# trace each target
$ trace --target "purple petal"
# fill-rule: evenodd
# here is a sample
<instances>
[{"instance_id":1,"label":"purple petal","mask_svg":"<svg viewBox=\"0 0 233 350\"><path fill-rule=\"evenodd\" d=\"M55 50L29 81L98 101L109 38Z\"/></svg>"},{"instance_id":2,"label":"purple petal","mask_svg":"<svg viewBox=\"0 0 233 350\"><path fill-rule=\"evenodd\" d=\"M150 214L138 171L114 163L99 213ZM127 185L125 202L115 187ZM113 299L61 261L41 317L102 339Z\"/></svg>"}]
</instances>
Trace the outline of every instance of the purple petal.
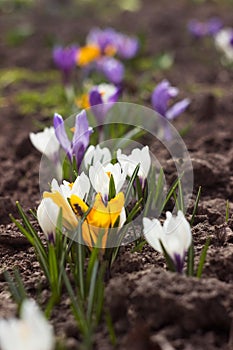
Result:
<instances>
[{"instance_id":1,"label":"purple petal","mask_svg":"<svg viewBox=\"0 0 233 350\"><path fill-rule=\"evenodd\" d=\"M176 96L178 93L178 89L171 87L170 83L166 80L163 80L162 82L157 85L152 94L152 100L151 98L152 106L156 112L165 117L167 112L168 107L168 103L171 98Z\"/></svg>"},{"instance_id":2,"label":"purple petal","mask_svg":"<svg viewBox=\"0 0 233 350\"><path fill-rule=\"evenodd\" d=\"M72 161L72 156L71 143L66 133L63 117L56 113L55 113L53 121L56 136L59 142L66 153L70 161Z\"/></svg>"},{"instance_id":3,"label":"purple petal","mask_svg":"<svg viewBox=\"0 0 233 350\"><path fill-rule=\"evenodd\" d=\"M203 36L207 35L207 28L206 24L203 23L197 20L193 19L194 20L189 21L188 26L188 30L194 37L199 38L203 37Z\"/></svg>"},{"instance_id":4,"label":"purple petal","mask_svg":"<svg viewBox=\"0 0 233 350\"><path fill-rule=\"evenodd\" d=\"M166 118L169 120L172 120L179 116L182 112L183 113L190 103L190 99L186 98L187 99L183 99L183 100L176 103L168 110L166 114Z\"/></svg>"},{"instance_id":5,"label":"purple petal","mask_svg":"<svg viewBox=\"0 0 233 350\"><path fill-rule=\"evenodd\" d=\"M178 254L174 254L174 260L173 260L175 264L176 268L176 270L178 273L182 273L184 265L184 262L185 254L184 257L182 257Z\"/></svg>"},{"instance_id":6,"label":"purple petal","mask_svg":"<svg viewBox=\"0 0 233 350\"><path fill-rule=\"evenodd\" d=\"M208 22L208 34L211 35L215 35L222 29L223 25L222 21L217 17L215 17L211 18Z\"/></svg>"},{"instance_id":7,"label":"purple petal","mask_svg":"<svg viewBox=\"0 0 233 350\"><path fill-rule=\"evenodd\" d=\"M118 34L117 33L114 29L110 28L105 28L107 29L102 30L99 28L93 28L90 32L87 37L87 42L89 43L98 45L102 52L104 53L105 49L109 46L115 46L116 38Z\"/></svg>"},{"instance_id":8,"label":"purple petal","mask_svg":"<svg viewBox=\"0 0 233 350\"><path fill-rule=\"evenodd\" d=\"M79 168L83 159L85 151L89 144L90 136L90 135L93 131L93 129L89 127L88 122L87 116L85 110L82 110L76 117L75 126L75 130L72 143L72 152L76 159L77 165L79 170Z\"/></svg>"},{"instance_id":9,"label":"purple petal","mask_svg":"<svg viewBox=\"0 0 233 350\"><path fill-rule=\"evenodd\" d=\"M101 95L95 87L92 89L91 90L89 96L89 101L91 106L96 106L94 105L102 104L103 102Z\"/></svg>"},{"instance_id":10,"label":"purple petal","mask_svg":"<svg viewBox=\"0 0 233 350\"><path fill-rule=\"evenodd\" d=\"M233 34L232 37L230 41L230 43L233 47Z\"/></svg>"},{"instance_id":11,"label":"purple petal","mask_svg":"<svg viewBox=\"0 0 233 350\"><path fill-rule=\"evenodd\" d=\"M109 81L115 84L117 84L121 83L124 77L124 75L125 71L124 66L121 62L116 59L112 57L102 57L97 63L97 70L98 70L104 74Z\"/></svg>"},{"instance_id":12,"label":"purple petal","mask_svg":"<svg viewBox=\"0 0 233 350\"><path fill-rule=\"evenodd\" d=\"M117 53L119 57L125 59L129 59L133 58L136 54L139 48L139 43L137 38L131 38L125 35L120 35L118 36L117 47Z\"/></svg>"},{"instance_id":13,"label":"purple petal","mask_svg":"<svg viewBox=\"0 0 233 350\"><path fill-rule=\"evenodd\" d=\"M74 68L76 64L75 60L78 49L76 46L73 46L64 48L60 46L58 46L54 48L53 53L53 57L54 61L58 68L65 71L69 71L73 69Z\"/></svg>"}]
</instances>

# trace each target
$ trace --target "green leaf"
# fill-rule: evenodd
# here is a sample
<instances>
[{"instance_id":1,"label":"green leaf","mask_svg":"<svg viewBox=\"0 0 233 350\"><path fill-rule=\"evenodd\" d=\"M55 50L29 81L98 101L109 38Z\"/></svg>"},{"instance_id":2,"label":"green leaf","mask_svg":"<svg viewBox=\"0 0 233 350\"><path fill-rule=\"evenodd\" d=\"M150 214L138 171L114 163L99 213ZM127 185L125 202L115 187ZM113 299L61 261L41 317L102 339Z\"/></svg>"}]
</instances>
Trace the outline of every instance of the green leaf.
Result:
<instances>
[{"instance_id":1,"label":"green leaf","mask_svg":"<svg viewBox=\"0 0 233 350\"><path fill-rule=\"evenodd\" d=\"M201 194L201 185L198 190L198 192L195 203L192 215L190 222L190 226L192 227L194 222L197 211L200 198Z\"/></svg>"},{"instance_id":2,"label":"green leaf","mask_svg":"<svg viewBox=\"0 0 233 350\"><path fill-rule=\"evenodd\" d=\"M208 237L204 246L202 250L198 266L197 273L197 278L201 278L205 262L207 253L211 240L211 239L212 238Z\"/></svg>"},{"instance_id":3,"label":"green leaf","mask_svg":"<svg viewBox=\"0 0 233 350\"><path fill-rule=\"evenodd\" d=\"M192 242L188 250L187 265L187 276L194 276L194 247L193 242Z\"/></svg>"},{"instance_id":4,"label":"green leaf","mask_svg":"<svg viewBox=\"0 0 233 350\"><path fill-rule=\"evenodd\" d=\"M114 179L112 175L112 173L110 176L109 189L108 201L109 201L115 197L116 195L116 191Z\"/></svg>"}]
</instances>

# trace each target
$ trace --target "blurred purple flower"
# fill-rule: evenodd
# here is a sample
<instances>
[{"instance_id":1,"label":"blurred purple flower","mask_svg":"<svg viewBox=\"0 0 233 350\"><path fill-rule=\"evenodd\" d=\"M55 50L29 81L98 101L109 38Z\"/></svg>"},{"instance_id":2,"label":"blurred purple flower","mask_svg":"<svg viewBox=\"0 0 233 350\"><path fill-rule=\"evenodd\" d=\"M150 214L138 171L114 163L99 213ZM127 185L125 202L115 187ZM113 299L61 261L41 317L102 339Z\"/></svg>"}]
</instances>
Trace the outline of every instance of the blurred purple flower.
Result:
<instances>
[{"instance_id":1,"label":"blurred purple flower","mask_svg":"<svg viewBox=\"0 0 233 350\"><path fill-rule=\"evenodd\" d=\"M55 47L53 51L53 58L54 62L58 68L62 71L63 75L64 84L65 84L69 83L70 75L72 70L75 68L76 64L76 57L78 50L77 46L73 46L62 48L64 47L59 46Z\"/></svg>"},{"instance_id":2,"label":"blurred purple flower","mask_svg":"<svg viewBox=\"0 0 233 350\"><path fill-rule=\"evenodd\" d=\"M82 110L76 117L75 124L74 133L72 141L70 141L67 135L65 128L64 121L61 115L55 113L54 118L54 123L55 133L58 140L60 144L66 153L71 164L73 160L73 156L75 157L78 169L79 169L83 159L86 150L89 144L90 134L94 131L88 124L87 116L85 110Z\"/></svg>"},{"instance_id":3,"label":"blurred purple flower","mask_svg":"<svg viewBox=\"0 0 233 350\"><path fill-rule=\"evenodd\" d=\"M211 18L205 22L202 22L195 19L189 21L188 25L188 29L191 34L197 38L203 37L208 35L213 36L217 34L221 29L223 26L223 24L221 20L217 17L212 17L214 18Z\"/></svg>"},{"instance_id":4,"label":"blurred purple flower","mask_svg":"<svg viewBox=\"0 0 233 350\"><path fill-rule=\"evenodd\" d=\"M138 51L139 47L139 43L138 39L134 37L130 37L122 34L119 34L117 40L117 45L116 43L117 49L117 53L120 58L125 59L130 59L134 57Z\"/></svg>"},{"instance_id":5,"label":"blurred purple flower","mask_svg":"<svg viewBox=\"0 0 233 350\"><path fill-rule=\"evenodd\" d=\"M178 95L179 91L176 87L172 87L167 80L163 80L162 82L157 85L152 94L151 100L153 109L157 112L163 117L169 121L173 120L177 117L182 113L183 113L190 103L190 100L187 98L180 101L174 104L173 106L169 107L169 101ZM170 140L171 137L169 125L166 121L164 124L165 130L165 139Z\"/></svg>"},{"instance_id":6,"label":"blurred purple flower","mask_svg":"<svg viewBox=\"0 0 233 350\"><path fill-rule=\"evenodd\" d=\"M117 85L121 83L124 77L125 69L124 70L124 65L118 60L112 57L108 57L107 56L100 58L96 63L96 67L99 72L103 73L108 80L112 83Z\"/></svg>"},{"instance_id":7,"label":"blurred purple flower","mask_svg":"<svg viewBox=\"0 0 233 350\"><path fill-rule=\"evenodd\" d=\"M102 54L104 54L106 49L111 46L113 47L116 45L115 44L117 33L114 29L110 28L105 28L107 29L102 30L99 28L93 28L89 33L87 37L87 43L90 44L94 44L98 46L101 50Z\"/></svg>"},{"instance_id":8,"label":"blurred purple flower","mask_svg":"<svg viewBox=\"0 0 233 350\"><path fill-rule=\"evenodd\" d=\"M109 84L101 84L93 87L89 93L89 100L90 106L95 108L92 108L92 111L101 127L103 123L107 113L109 110L119 98L121 90L117 87L113 85Z\"/></svg>"},{"instance_id":9,"label":"blurred purple flower","mask_svg":"<svg viewBox=\"0 0 233 350\"><path fill-rule=\"evenodd\" d=\"M130 37L119 32L118 32L112 28L107 28L102 30L99 28L95 28L90 31L87 37L87 44L96 44L100 48L103 55L111 56L115 54L119 56L120 58L125 59L130 59L134 57L138 51L139 45L138 39L134 37Z\"/></svg>"}]
</instances>

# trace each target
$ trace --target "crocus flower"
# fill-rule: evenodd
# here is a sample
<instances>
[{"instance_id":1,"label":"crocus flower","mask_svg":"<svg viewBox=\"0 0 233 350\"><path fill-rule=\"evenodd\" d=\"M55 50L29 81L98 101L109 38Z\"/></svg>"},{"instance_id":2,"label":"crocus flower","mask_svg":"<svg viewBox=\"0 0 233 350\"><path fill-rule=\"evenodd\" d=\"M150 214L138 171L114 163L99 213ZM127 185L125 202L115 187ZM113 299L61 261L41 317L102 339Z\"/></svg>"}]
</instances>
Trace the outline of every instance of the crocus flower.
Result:
<instances>
[{"instance_id":1,"label":"crocus flower","mask_svg":"<svg viewBox=\"0 0 233 350\"><path fill-rule=\"evenodd\" d=\"M121 192L109 201L104 202L100 193L96 194L94 201L90 208L85 201L84 189L79 189L83 193L76 191L75 193L71 193L69 201L65 198L66 194L63 190L62 186L59 187L55 179L52 183L52 192L44 192L43 197L51 199L58 208L62 210L62 218L63 226L67 229L73 231L77 228L79 222L85 215L85 219L82 224L82 236L84 241L91 249L98 241L99 234L104 234L100 243L102 248L105 248L107 240L109 229L115 227L118 217L119 219L118 227L122 226L126 219L124 204L124 194ZM85 186L87 183L82 182ZM76 194L82 194L79 196ZM83 194L84 198L82 198Z\"/></svg>"},{"instance_id":2,"label":"crocus flower","mask_svg":"<svg viewBox=\"0 0 233 350\"><path fill-rule=\"evenodd\" d=\"M102 55L111 55L116 53L115 43L116 43L117 32L112 28L107 28L103 30L99 28L93 28L89 33L87 37L87 43L90 45L95 45L99 47L101 51Z\"/></svg>"},{"instance_id":3,"label":"crocus flower","mask_svg":"<svg viewBox=\"0 0 233 350\"><path fill-rule=\"evenodd\" d=\"M177 117L182 113L183 113L190 103L190 99L186 98L174 104L173 106L169 107L168 102L173 98L177 96L179 91L177 88L171 86L169 82L167 80L163 80L162 82L157 85L152 94L152 105L153 109L157 112L163 117L169 121L171 121ZM167 123L164 124L165 128L165 139L170 140L171 137L169 128L167 128Z\"/></svg>"},{"instance_id":4,"label":"crocus flower","mask_svg":"<svg viewBox=\"0 0 233 350\"><path fill-rule=\"evenodd\" d=\"M13 318L6 320L0 318L0 344L1 350L50 350L54 349L55 342L53 330L51 326L46 319L38 307L34 300L27 299L22 302L20 315L20 319Z\"/></svg>"},{"instance_id":5,"label":"crocus flower","mask_svg":"<svg viewBox=\"0 0 233 350\"><path fill-rule=\"evenodd\" d=\"M114 103L118 101L120 93L120 89L113 85L109 84L102 83L101 85L95 86L90 90L89 94L89 98L90 106L95 106L92 110L92 111L101 127L103 123L107 113Z\"/></svg>"},{"instance_id":6,"label":"crocus flower","mask_svg":"<svg viewBox=\"0 0 233 350\"><path fill-rule=\"evenodd\" d=\"M117 54L120 58L125 59L130 59L136 56L137 53L139 48L139 43L138 39L134 37L130 37L123 34L119 34L117 40L116 44L117 50Z\"/></svg>"},{"instance_id":7,"label":"crocus flower","mask_svg":"<svg viewBox=\"0 0 233 350\"><path fill-rule=\"evenodd\" d=\"M233 28L223 28L215 37L215 44L217 48L218 49L223 53L227 62L229 63L233 62Z\"/></svg>"},{"instance_id":8,"label":"crocus flower","mask_svg":"<svg viewBox=\"0 0 233 350\"><path fill-rule=\"evenodd\" d=\"M213 36L217 34L221 29L223 27L223 23L222 22L219 18L215 17L212 18L205 22L202 22L195 19L191 20L188 24L188 29L191 34L197 38L203 37L208 35Z\"/></svg>"},{"instance_id":9,"label":"crocus flower","mask_svg":"<svg viewBox=\"0 0 233 350\"><path fill-rule=\"evenodd\" d=\"M82 110L76 117L74 134L71 142L68 137L66 132L63 117L58 114L54 114L54 123L55 133L58 140L60 144L66 153L71 164L73 160L73 156L75 157L78 169L79 169L83 159L86 150L89 144L90 134L94 131L88 124L87 116L85 110Z\"/></svg>"},{"instance_id":10,"label":"crocus flower","mask_svg":"<svg viewBox=\"0 0 233 350\"><path fill-rule=\"evenodd\" d=\"M114 165L110 163L104 166L100 162L96 162L94 165L90 166L89 171L89 176L91 183L93 187L97 193L100 193L104 203L108 202L108 200L110 180L111 175L113 176L116 192L117 194L120 191L125 181L127 174L127 167L125 167L122 171L122 169L119 163L114 164Z\"/></svg>"},{"instance_id":11,"label":"crocus flower","mask_svg":"<svg viewBox=\"0 0 233 350\"><path fill-rule=\"evenodd\" d=\"M156 250L162 254L163 250L160 241L161 241L166 251L172 260L177 271L177 272L181 273L183 269L184 264L185 256L191 244L192 238L191 229L189 224L187 220L186 220L182 211L178 211L178 215L174 218L170 212L166 212L166 218L163 227L160 222L156 219L143 218L143 230L145 238L150 245Z\"/></svg>"},{"instance_id":12,"label":"crocus flower","mask_svg":"<svg viewBox=\"0 0 233 350\"><path fill-rule=\"evenodd\" d=\"M59 46L55 47L53 51L53 58L54 62L58 68L62 71L63 75L63 79L65 84L69 83L71 71L75 68L76 64L76 58L78 50L77 46L73 46L62 48L64 47Z\"/></svg>"},{"instance_id":13,"label":"crocus flower","mask_svg":"<svg viewBox=\"0 0 233 350\"><path fill-rule=\"evenodd\" d=\"M138 50L139 44L138 39L134 37L130 37L119 32L111 28L107 28L102 30L99 28L95 28L90 31L87 37L87 44L93 44L97 45L100 49L103 56L104 55L111 56L115 54L124 59L129 59L135 56Z\"/></svg>"},{"instance_id":14,"label":"crocus flower","mask_svg":"<svg viewBox=\"0 0 233 350\"><path fill-rule=\"evenodd\" d=\"M87 150L84 157L84 165L87 170L90 165L94 165L98 162L99 162L104 165L110 163L112 158L110 150L106 147L102 148L101 149L99 145L96 146L90 145Z\"/></svg>"},{"instance_id":15,"label":"crocus flower","mask_svg":"<svg viewBox=\"0 0 233 350\"><path fill-rule=\"evenodd\" d=\"M73 183L71 183L63 179L63 183L59 186L56 180L54 178L52 181L51 185L51 189L53 192L57 191L61 193L64 197L65 199L69 198L74 194L83 199L87 198L88 195L90 190L90 183L89 179L86 174L83 171L75 180Z\"/></svg>"},{"instance_id":16,"label":"crocus flower","mask_svg":"<svg viewBox=\"0 0 233 350\"><path fill-rule=\"evenodd\" d=\"M45 128L42 132L34 133L30 133L29 136L31 141L33 145L37 150L43 154L54 164L58 178L61 179L62 175L62 169L59 157L59 153L60 145L56 137L55 133L55 129L52 127L48 128Z\"/></svg>"},{"instance_id":17,"label":"crocus flower","mask_svg":"<svg viewBox=\"0 0 233 350\"><path fill-rule=\"evenodd\" d=\"M39 224L41 227L49 242L53 243L55 242L56 234L56 230L57 222L59 214L59 207L49 198L44 198L38 207L37 212L37 217Z\"/></svg>"},{"instance_id":18,"label":"crocus flower","mask_svg":"<svg viewBox=\"0 0 233 350\"><path fill-rule=\"evenodd\" d=\"M77 216L77 217L81 217L88 212L84 221L82 225L82 236L85 242L90 249L98 244L98 246L104 249L106 248L107 244L109 229L114 228L119 217L120 219L117 227L121 227L126 219L124 205L124 194L121 192L116 195L116 196L106 203L103 201L102 196L98 193L95 198L93 206L90 209L87 204L78 197L79 196L73 195L71 196L70 201L72 207ZM98 242L100 234L102 235L101 242Z\"/></svg>"},{"instance_id":19,"label":"crocus flower","mask_svg":"<svg viewBox=\"0 0 233 350\"><path fill-rule=\"evenodd\" d=\"M127 176L132 177L134 171L138 164L140 165L138 173L138 176L141 182L142 186L143 187L144 187L145 181L148 175L150 169L151 163L151 159L148 146L146 146L141 149L137 148L132 151L130 155L128 155L122 154L121 148L117 150L117 159L120 164L122 168L122 169L127 168Z\"/></svg>"},{"instance_id":20,"label":"crocus flower","mask_svg":"<svg viewBox=\"0 0 233 350\"><path fill-rule=\"evenodd\" d=\"M100 58L96 63L96 69L105 76L108 80L110 82L114 84L120 84L123 80L125 72L125 70L124 66L120 61L113 57L108 57L107 56Z\"/></svg>"}]
</instances>

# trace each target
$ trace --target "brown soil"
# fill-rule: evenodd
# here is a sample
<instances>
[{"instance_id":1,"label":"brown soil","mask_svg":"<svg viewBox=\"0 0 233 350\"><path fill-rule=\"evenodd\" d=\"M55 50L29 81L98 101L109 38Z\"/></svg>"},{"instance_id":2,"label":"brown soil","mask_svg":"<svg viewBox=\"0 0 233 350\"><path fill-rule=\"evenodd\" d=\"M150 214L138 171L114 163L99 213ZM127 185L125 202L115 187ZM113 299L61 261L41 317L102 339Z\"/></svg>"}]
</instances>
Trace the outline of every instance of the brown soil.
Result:
<instances>
[{"instance_id":1,"label":"brown soil","mask_svg":"<svg viewBox=\"0 0 233 350\"><path fill-rule=\"evenodd\" d=\"M1 13L1 31L2 35L25 20L33 26L35 33L19 47L9 47L4 45L4 39L0 43L2 67L22 66L36 70L48 69L52 67L50 47L46 46L46 38L51 38L68 43L78 39L83 40L89 29L94 25L110 25L122 31L143 33L148 37L146 53L150 55L168 50L175 54L175 64L169 72L150 72L155 83L165 77L180 88L184 96L189 96L192 100L189 111L174 124L180 129L191 121L192 126L184 139L193 162L195 181L195 194L201 184L203 191L193 230L194 241L197 256L203 246L208 235L212 238L202 279L188 278L167 272L164 268L164 259L146 245L141 253L131 253L131 247L124 248L113 268L111 279L106 286L106 304L110 310L117 338L117 349L138 350L202 350L233 349L233 197L233 92L232 87L233 73L220 65L218 56L212 44L192 40L186 30L187 20L194 17L204 19L214 15L220 15L227 26L233 23L231 2L207 2L201 5L182 0L157 2L146 0L143 5L140 15L127 12L112 14L109 8L107 14L92 10L74 15L68 6L64 12L60 1L58 7L52 7L52 2L46 1L44 7L39 5L33 10L10 15ZM19 199L24 208L36 207L40 199L38 183L38 170L40 155L32 148L27 134L34 128L32 119L18 113L10 98L16 87L12 84L4 90L4 96L9 97L9 105L1 107L0 134L0 286L0 317L8 317L16 311L16 307L11 298L2 274L5 269L11 271L16 265L21 273L29 295L35 296L39 287L43 289L41 300L42 304L48 295L45 283L32 249L10 221L8 213L16 215L14 202ZM53 310L52 319L57 335L66 337L68 349L78 349L79 337L64 294L61 304ZM96 333L96 349L113 349L103 323ZM227 198L230 202L230 221L225 225L225 211ZM129 90L135 91L134 99L137 100L137 90L135 82L128 81ZM166 172L172 176L173 169L167 162ZM32 117L44 120L36 110ZM192 213L192 205L187 212Z\"/></svg>"}]
</instances>

